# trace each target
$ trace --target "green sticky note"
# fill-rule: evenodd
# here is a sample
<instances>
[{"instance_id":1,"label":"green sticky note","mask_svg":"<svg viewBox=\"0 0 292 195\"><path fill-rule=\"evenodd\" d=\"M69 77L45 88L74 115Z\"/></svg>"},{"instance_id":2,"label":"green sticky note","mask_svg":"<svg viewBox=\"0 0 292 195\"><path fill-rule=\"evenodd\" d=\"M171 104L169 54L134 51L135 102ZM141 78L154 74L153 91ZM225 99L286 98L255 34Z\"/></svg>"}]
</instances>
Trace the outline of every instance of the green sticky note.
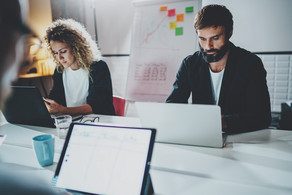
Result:
<instances>
[{"instance_id":1,"label":"green sticky note","mask_svg":"<svg viewBox=\"0 0 292 195\"><path fill-rule=\"evenodd\" d=\"M187 7L185 8L185 12L188 13L193 12L193 6L189 7Z\"/></svg>"},{"instance_id":2,"label":"green sticky note","mask_svg":"<svg viewBox=\"0 0 292 195\"><path fill-rule=\"evenodd\" d=\"M183 27L177 27L175 31L175 34L176 36L183 35Z\"/></svg>"}]
</instances>

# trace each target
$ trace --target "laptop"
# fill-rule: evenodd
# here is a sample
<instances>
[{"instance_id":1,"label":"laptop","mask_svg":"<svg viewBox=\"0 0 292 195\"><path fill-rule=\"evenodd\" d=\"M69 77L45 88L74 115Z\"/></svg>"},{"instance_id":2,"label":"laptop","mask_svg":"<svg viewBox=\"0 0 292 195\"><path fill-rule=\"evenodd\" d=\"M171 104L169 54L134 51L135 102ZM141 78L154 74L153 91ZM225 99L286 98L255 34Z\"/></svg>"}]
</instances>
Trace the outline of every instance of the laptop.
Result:
<instances>
[{"instance_id":1,"label":"laptop","mask_svg":"<svg viewBox=\"0 0 292 195\"><path fill-rule=\"evenodd\" d=\"M37 87L33 86L11 86L12 92L10 96L5 103L3 113L6 119L9 123L29 125L47 127L55 127L54 123L54 119L57 115L50 115L46 107L43 99ZM81 119L83 115L76 115L71 117L74 122L75 121Z\"/></svg>"},{"instance_id":2,"label":"laptop","mask_svg":"<svg viewBox=\"0 0 292 195\"><path fill-rule=\"evenodd\" d=\"M10 123L14 123L19 124L39 126L48 127L54 127L54 120L51 116L47 109L40 93L38 89L34 86L12 86L12 92L10 96L5 103L3 113L6 119Z\"/></svg>"},{"instance_id":3,"label":"laptop","mask_svg":"<svg viewBox=\"0 0 292 195\"><path fill-rule=\"evenodd\" d=\"M69 129L54 176L52 183L56 188L65 190L75 194L125 194L129 195L148 194L153 194L153 189L150 181L149 170L156 130L149 128L141 128L97 125L80 123L72 123Z\"/></svg>"},{"instance_id":4,"label":"laptop","mask_svg":"<svg viewBox=\"0 0 292 195\"><path fill-rule=\"evenodd\" d=\"M156 128L157 132L156 138L156 142L197 146L216 147L223 147L225 138L222 133L221 120L221 110L219 106L215 105L182 104L172 103L137 102L136 101L135 106L141 121L142 126Z\"/></svg>"}]
</instances>

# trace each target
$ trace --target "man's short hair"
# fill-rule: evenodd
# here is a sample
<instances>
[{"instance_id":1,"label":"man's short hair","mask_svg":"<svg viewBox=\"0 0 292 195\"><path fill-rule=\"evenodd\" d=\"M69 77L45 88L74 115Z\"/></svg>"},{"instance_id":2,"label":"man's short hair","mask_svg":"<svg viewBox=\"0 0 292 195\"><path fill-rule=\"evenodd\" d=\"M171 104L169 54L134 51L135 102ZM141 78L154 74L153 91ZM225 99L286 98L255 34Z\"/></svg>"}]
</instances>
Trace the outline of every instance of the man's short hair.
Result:
<instances>
[{"instance_id":1,"label":"man's short hair","mask_svg":"<svg viewBox=\"0 0 292 195\"><path fill-rule=\"evenodd\" d=\"M233 29L233 18L231 13L225 6L221 5L211 4L213 5L208 5L202 8L197 14L195 18L194 26L196 30L196 31L204 28L207 27L215 26L215 27L219 26L223 26L225 28L225 32L228 33Z\"/></svg>"}]
</instances>

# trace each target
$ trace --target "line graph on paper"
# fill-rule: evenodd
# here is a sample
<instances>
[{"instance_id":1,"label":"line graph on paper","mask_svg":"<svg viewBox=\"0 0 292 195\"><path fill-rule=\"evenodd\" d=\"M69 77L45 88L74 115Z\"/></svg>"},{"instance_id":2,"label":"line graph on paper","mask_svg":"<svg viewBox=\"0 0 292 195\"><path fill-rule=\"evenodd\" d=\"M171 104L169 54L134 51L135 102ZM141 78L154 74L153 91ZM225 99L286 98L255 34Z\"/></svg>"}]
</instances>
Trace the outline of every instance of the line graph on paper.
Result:
<instances>
[{"instance_id":1,"label":"line graph on paper","mask_svg":"<svg viewBox=\"0 0 292 195\"><path fill-rule=\"evenodd\" d=\"M144 33L143 34L145 38L144 39L140 44L141 47L146 46L144 45L150 44L152 39L154 39L156 38L152 38L158 34L158 37L161 38L166 38L160 35L165 35L167 32L167 26L166 22L168 18L166 17L168 16L163 16L160 22L157 23L159 24L155 24L156 21L155 20L151 22L150 21L151 25L149 28L149 32L147 31ZM156 43L156 41L155 40L152 42ZM167 41L164 42L167 43ZM163 32L165 33L162 33Z\"/></svg>"}]
</instances>

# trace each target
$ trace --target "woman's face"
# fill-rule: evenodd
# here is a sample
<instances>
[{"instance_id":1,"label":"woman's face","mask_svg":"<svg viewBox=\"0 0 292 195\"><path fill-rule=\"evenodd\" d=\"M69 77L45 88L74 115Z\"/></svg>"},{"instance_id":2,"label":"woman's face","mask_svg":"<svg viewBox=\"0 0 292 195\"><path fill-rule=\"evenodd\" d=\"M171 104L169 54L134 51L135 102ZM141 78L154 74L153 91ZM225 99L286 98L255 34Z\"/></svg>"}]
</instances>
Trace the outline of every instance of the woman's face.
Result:
<instances>
[{"instance_id":1,"label":"woman's face","mask_svg":"<svg viewBox=\"0 0 292 195\"><path fill-rule=\"evenodd\" d=\"M50 45L54 54L55 58L61 63L65 70L66 69L69 67L74 70L79 69L78 64L77 66L76 60L72 52L71 46L70 48L66 43L65 43L57 41L50 41Z\"/></svg>"}]
</instances>

